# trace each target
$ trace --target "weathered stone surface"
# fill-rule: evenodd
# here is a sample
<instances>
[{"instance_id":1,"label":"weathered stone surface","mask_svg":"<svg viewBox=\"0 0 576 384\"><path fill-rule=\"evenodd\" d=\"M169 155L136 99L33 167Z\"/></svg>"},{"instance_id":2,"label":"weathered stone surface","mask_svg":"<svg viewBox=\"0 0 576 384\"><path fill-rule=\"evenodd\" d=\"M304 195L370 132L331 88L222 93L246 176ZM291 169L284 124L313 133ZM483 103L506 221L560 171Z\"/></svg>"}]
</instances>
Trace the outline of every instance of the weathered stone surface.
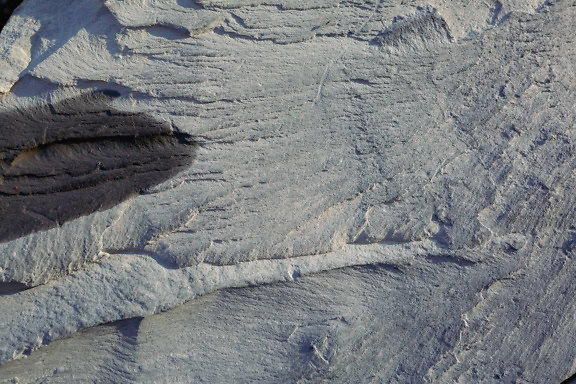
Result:
<instances>
[{"instance_id":1,"label":"weathered stone surface","mask_svg":"<svg viewBox=\"0 0 576 384\"><path fill-rule=\"evenodd\" d=\"M570 1L496 1L492 4L460 1L258 0L235 1L211 0L42 1L27 0L1 34L1 113L27 112L51 98L65 100L92 89L112 89L123 95L109 102L114 111L172 123L198 144L195 161L167 180L107 210L90 213L58 226L0 244L0 278L9 294L24 283L32 289L0 296L0 360L7 361L84 328L123 319L152 315L218 289L287 281L276 285L238 289L197 299L177 309L119 326L124 332L105 326L53 344L0 368L0 375L32 382L50 373L55 381L69 382L81 368L89 381L150 381L263 382L558 382L576 371L576 353L569 349L575 340L574 253L576 238L574 91L575 50L570 32L576 18L576 7ZM73 350L85 344L94 364L76 365ZM46 365L32 370L29 362L50 355ZM155 362L157 349L167 358Z\"/></svg>"},{"instance_id":2,"label":"weathered stone surface","mask_svg":"<svg viewBox=\"0 0 576 384\"><path fill-rule=\"evenodd\" d=\"M77 380L126 383L134 382L149 383L197 382L216 383L338 382L449 383L456 381L475 383L527 383L558 382L569 375L573 357L573 346L560 340L574 340L572 276L560 261L540 264L531 269L525 268L520 258L510 258L506 252L497 252L487 263L462 265L445 258L422 258L409 265L380 264L332 271L283 284L228 290L196 299L171 311L140 320L134 319L81 332L69 339L57 341L33 353L29 358L10 362L0 369L6 379L17 377L23 382L39 382L41 378L65 383ZM553 285L554 289L547 293L533 287Z\"/></svg>"}]
</instances>

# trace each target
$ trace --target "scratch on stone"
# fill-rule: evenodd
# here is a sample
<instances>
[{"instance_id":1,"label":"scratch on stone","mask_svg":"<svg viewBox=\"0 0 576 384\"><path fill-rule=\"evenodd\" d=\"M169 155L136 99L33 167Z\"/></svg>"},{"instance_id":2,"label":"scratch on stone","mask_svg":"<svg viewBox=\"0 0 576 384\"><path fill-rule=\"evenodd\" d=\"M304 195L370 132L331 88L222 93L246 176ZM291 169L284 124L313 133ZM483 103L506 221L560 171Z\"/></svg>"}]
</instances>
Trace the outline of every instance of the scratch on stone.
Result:
<instances>
[{"instance_id":1,"label":"scratch on stone","mask_svg":"<svg viewBox=\"0 0 576 384\"><path fill-rule=\"evenodd\" d=\"M325 68L318 87L316 96L314 100L313 101L313 105L314 105L320 100L323 88L326 81L327 76L330 69L334 63L334 60L331 60L326 66Z\"/></svg>"}]
</instances>

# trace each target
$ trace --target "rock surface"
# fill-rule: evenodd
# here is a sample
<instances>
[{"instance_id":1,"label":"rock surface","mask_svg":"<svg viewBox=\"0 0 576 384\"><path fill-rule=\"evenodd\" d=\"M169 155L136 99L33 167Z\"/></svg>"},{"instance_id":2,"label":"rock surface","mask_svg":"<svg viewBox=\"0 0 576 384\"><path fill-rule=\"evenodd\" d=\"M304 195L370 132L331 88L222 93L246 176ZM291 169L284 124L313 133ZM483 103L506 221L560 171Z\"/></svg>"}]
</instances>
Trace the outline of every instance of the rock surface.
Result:
<instances>
[{"instance_id":1,"label":"rock surface","mask_svg":"<svg viewBox=\"0 0 576 384\"><path fill-rule=\"evenodd\" d=\"M84 97L95 90L120 94L99 114L98 123L110 127L110 115L139 116L140 125L118 124L120 135L144 134L156 124L192 137L196 146L194 160L173 173L134 189L128 200L94 193L102 207L79 212L71 220L3 239L0 252L0 382L263 382L531 383L560 382L576 372L576 284L576 207L575 52L571 31L576 19L576 5L568 1L497 0L493 3L460 1L282 0L134 0L95 2L91 0L26 0L0 34L0 114L0 130L6 143L27 139L16 121L32 121L33 111ZM90 103L46 129L69 139L76 132L91 140ZM102 144L97 153L122 153ZM131 160L145 152L139 149L125 154ZM3 172L12 172L13 163L5 162ZM51 159L61 159L63 151L57 149ZM12 225L3 217L3 230Z\"/></svg>"}]
</instances>

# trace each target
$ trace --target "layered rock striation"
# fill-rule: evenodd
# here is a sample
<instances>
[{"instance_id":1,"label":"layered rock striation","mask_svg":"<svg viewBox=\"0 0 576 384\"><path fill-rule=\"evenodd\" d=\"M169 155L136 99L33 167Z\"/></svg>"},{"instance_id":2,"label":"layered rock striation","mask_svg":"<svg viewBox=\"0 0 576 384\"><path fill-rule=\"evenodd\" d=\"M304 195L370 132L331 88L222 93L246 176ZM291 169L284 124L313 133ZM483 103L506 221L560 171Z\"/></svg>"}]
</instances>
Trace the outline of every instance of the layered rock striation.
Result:
<instances>
[{"instance_id":1,"label":"layered rock striation","mask_svg":"<svg viewBox=\"0 0 576 384\"><path fill-rule=\"evenodd\" d=\"M196 0L54 1L26 0L0 34L0 137L2 223L0 232L0 376L1 380L72 382L78 377L95 382L263 382L531 383L560 382L576 372L574 282L576 242L576 132L574 128L575 52L571 30L576 18L576 6L568 1L497 0L493 3L456 1L286 0Z\"/></svg>"}]
</instances>

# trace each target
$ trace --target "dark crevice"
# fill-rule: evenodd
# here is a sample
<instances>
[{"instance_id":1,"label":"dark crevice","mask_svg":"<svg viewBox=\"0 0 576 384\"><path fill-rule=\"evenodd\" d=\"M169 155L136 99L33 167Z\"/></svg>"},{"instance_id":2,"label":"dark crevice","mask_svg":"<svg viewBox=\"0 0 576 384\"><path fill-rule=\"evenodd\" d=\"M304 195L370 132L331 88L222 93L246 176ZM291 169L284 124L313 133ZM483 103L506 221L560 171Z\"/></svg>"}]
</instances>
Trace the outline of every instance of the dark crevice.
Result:
<instances>
[{"instance_id":1,"label":"dark crevice","mask_svg":"<svg viewBox=\"0 0 576 384\"><path fill-rule=\"evenodd\" d=\"M393 274L403 274L404 270L398 265L383 263L376 263L370 264L349 267L353 270L356 270L362 272L366 272L370 273L377 272L387 272Z\"/></svg>"},{"instance_id":2,"label":"dark crevice","mask_svg":"<svg viewBox=\"0 0 576 384\"><path fill-rule=\"evenodd\" d=\"M191 36L191 32L186 28L173 24L159 24L144 28L151 34L151 35L165 39L174 41L175 40L180 40L188 38Z\"/></svg>"},{"instance_id":3,"label":"dark crevice","mask_svg":"<svg viewBox=\"0 0 576 384\"><path fill-rule=\"evenodd\" d=\"M0 0L0 32L8 21L14 10L21 4L23 0Z\"/></svg>"},{"instance_id":4,"label":"dark crevice","mask_svg":"<svg viewBox=\"0 0 576 384\"><path fill-rule=\"evenodd\" d=\"M464 267L469 267L475 265L476 263L472 261L448 255L428 255L426 258L428 261L434 264L438 264L449 263Z\"/></svg>"},{"instance_id":5,"label":"dark crevice","mask_svg":"<svg viewBox=\"0 0 576 384\"><path fill-rule=\"evenodd\" d=\"M91 93L52 104L45 104L32 108L15 110L0 114L0 192L0 213L3 223L0 227L0 241L9 241L36 231L49 229L76 218L101 210L105 210L170 178L190 165L194 157L195 143L190 135L180 132L170 123L154 119L141 113L118 111L110 106L111 99L120 95L118 91L106 90Z\"/></svg>"},{"instance_id":6,"label":"dark crevice","mask_svg":"<svg viewBox=\"0 0 576 384\"><path fill-rule=\"evenodd\" d=\"M128 319L119 321L115 323L118 332L122 339L132 344L136 344L139 329L140 325L144 318L142 317L135 317Z\"/></svg>"},{"instance_id":7,"label":"dark crevice","mask_svg":"<svg viewBox=\"0 0 576 384\"><path fill-rule=\"evenodd\" d=\"M561 382L561 384L576 384L576 373L574 373L574 374L570 376L566 379Z\"/></svg>"}]
</instances>

